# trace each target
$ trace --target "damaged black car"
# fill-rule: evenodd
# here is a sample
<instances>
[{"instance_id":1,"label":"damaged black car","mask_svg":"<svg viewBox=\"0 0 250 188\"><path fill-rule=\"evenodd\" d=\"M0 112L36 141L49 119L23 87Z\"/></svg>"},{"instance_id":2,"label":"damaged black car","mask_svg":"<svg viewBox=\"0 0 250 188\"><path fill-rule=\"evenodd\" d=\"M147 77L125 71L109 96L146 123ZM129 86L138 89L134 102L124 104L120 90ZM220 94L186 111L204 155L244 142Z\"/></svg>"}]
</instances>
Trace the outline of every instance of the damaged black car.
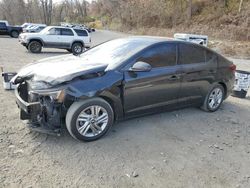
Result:
<instances>
[{"instance_id":1,"label":"damaged black car","mask_svg":"<svg viewBox=\"0 0 250 188\"><path fill-rule=\"evenodd\" d=\"M128 37L107 42L93 48L78 56L70 55L48 58L26 66L12 79L13 84L19 84L15 92L17 105L20 109L20 118L28 121L28 125L33 129L42 132L59 134L65 126L72 137L85 141L93 141L103 136L116 121L126 118L190 106L196 106L210 112L216 111L231 92L234 82L234 72L236 68L234 64L222 56L205 47L196 44L164 38L150 37Z\"/></svg>"}]
</instances>

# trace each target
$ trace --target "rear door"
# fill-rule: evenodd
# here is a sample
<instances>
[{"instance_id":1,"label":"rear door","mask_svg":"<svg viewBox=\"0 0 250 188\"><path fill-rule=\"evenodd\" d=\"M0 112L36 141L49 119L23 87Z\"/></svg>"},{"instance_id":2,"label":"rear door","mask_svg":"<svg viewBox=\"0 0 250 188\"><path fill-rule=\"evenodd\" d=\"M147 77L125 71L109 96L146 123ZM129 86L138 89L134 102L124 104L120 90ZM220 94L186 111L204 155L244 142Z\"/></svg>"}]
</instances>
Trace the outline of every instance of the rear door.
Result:
<instances>
[{"instance_id":1,"label":"rear door","mask_svg":"<svg viewBox=\"0 0 250 188\"><path fill-rule=\"evenodd\" d=\"M61 31L60 42L60 46L63 47L70 48L71 46L72 41L74 40L74 34L72 30L68 28L62 28Z\"/></svg>"},{"instance_id":2,"label":"rear door","mask_svg":"<svg viewBox=\"0 0 250 188\"><path fill-rule=\"evenodd\" d=\"M6 24L7 23L1 22L0 23L0 35L7 35L8 33L8 28Z\"/></svg>"},{"instance_id":3,"label":"rear door","mask_svg":"<svg viewBox=\"0 0 250 188\"><path fill-rule=\"evenodd\" d=\"M177 46L179 46L179 53L178 64L181 65L183 74L181 86L180 98L180 102L182 105L197 104L201 104L209 89L210 85L214 82L216 78L217 66L217 56L212 52L205 48L201 46L190 43L181 43Z\"/></svg>"},{"instance_id":4,"label":"rear door","mask_svg":"<svg viewBox=\"0 0 250 188\"><path fill-rule=\"evenodd\" d=\"M134 59L129 66L132 67L134 63L141 61L150 64L152 67L151 71L147 72L138 72L124 71L124 110L127 115L136 115L139 111L142 113L153 112L153 110L159 107L173 107L177 105L178 101L178 95L180 91L180 82L181 76L179 75L180 71L180 67L177 63L177 45L174 43L163 43L149 48L143 52Z\"/></svg>"}]
</instances>

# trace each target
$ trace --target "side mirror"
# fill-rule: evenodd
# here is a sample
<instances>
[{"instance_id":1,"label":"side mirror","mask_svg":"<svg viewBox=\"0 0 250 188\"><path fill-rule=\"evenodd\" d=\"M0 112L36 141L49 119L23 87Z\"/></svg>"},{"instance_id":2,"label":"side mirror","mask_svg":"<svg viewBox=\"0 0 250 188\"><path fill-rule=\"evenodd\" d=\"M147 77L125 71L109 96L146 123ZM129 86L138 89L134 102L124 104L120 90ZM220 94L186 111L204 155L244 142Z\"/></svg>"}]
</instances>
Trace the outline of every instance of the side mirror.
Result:
<instances>
[{"instance_id":1,"label":"side mirror","mask_svg":"<svg viewBox=\"0 0 250 188\"><path fill-rule=\"evenodd\" d=\"M136 62L129 70L129 71L136 72L149 72L152 68L150 64L140 61Z\"/></svg>"}]
</instances>

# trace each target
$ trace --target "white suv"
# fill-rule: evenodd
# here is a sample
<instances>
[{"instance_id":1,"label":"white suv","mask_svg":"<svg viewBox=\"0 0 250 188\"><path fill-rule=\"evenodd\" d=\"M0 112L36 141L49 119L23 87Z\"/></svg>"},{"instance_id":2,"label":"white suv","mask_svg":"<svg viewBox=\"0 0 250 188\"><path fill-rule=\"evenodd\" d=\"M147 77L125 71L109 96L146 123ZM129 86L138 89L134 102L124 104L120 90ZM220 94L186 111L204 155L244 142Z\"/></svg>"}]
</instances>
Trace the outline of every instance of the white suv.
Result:
<instances>
[{"instance_id":1,"label":"white suv","mask_svg":"<svg viewBox=\"0 0 250 188\"><path fill-rule=\"evenodd\" d=\"M35 53L40 53L43 47L46 48L54 48L65 49L74 54L81 54L85 47L86 48L90 48L91 44L91 38L87 30L81 29L75 29L66 27L56 26L49 26L42 30L41 32L37 33L24 33L20 34L19 38L19 42L29 50L30 52Z\"/></svg>"}]
</instances>

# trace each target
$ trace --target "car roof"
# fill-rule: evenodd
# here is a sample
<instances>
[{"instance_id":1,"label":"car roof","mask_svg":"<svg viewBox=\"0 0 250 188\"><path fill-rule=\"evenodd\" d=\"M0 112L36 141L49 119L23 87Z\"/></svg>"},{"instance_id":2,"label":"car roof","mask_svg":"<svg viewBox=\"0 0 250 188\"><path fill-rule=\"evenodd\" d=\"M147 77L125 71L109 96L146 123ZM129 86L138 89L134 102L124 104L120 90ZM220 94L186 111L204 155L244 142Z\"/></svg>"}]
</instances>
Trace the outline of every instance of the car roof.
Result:
<instances>
[{"instance_id":1,"label":"car roof","mask_svg":"<svg viewBox=\"0 0 250 188\"><path fill-rule=\"evenodd\" d=\"M76 29L83 30L87 30L83 28L75 28L63 26L47 26L46 28L50 29L51 28L56 28L69 29L74 29L72 30Z\"/></svg>"},{"instance_id":2,"label":"car roof","mask_svg":"<svg viewBox=\"0 0 250 188\"><path fill-rule=\"evenodd\" d=\"M180 40L172 38L165 37L151 36L130 36L126 38L122 38L126 40L126 39L129 40L137 41L139 42L139 41L143 43L143 42L151 44L162 42L173 41L180 41Z\"/></svg>"}]
</instances>

